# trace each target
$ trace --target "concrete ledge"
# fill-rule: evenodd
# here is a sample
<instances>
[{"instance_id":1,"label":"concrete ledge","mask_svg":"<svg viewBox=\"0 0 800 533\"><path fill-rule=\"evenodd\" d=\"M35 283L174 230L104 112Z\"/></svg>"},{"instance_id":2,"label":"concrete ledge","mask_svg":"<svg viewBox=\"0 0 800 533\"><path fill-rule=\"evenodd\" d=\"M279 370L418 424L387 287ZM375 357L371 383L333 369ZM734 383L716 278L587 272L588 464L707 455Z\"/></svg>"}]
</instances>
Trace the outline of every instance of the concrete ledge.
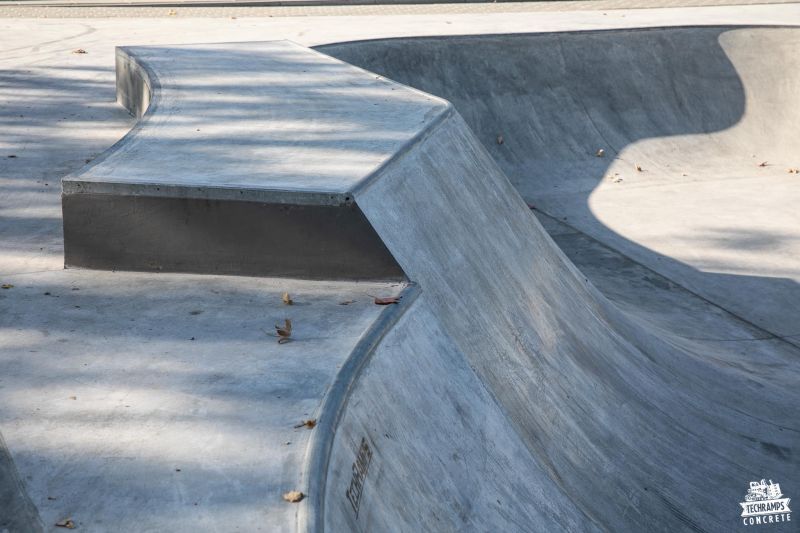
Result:
<instances>
[{"instance_id":1,"label":"concrete ledge","mask_svg":"<svg viewBox=\"0 0 800 533\"><path fill-rule=\"evenodd\" d=\"M127 48L117 48L117 98L139 121L132 131L89 166L62 181L66 267L299 277L315 279L402 278L402 272L353 201L353 193L451 111L449 103L290 42L274 42Z\"/></svg>"},{"instance_id":2,"label":"concrete ledge","mask_svg":"<svg viewBox=\"0 0 800 533\"><path fill-rule=\"evenodd\" d=\"M403 273L357 206L296 205L240 201L91 194L72 194L63 197L66 265L109 270L185 272L259 276L264 275L311 279L400 279Z\"/></svg>"}]
</instances>

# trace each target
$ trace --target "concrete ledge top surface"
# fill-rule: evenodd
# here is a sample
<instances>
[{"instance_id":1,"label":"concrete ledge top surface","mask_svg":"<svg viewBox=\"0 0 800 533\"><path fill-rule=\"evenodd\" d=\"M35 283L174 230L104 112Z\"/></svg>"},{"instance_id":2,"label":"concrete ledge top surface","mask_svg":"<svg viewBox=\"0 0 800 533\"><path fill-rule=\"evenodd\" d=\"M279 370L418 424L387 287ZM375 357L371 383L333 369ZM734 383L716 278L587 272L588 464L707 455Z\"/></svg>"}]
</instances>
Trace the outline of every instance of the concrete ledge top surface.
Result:
<instances>
[{"instance_id":1,"label":"concrete ledge top surface","mask_svg":"<svg viewBox=\"0 0 800 533\"><path fill-rule=\"evenodd\" d=\"M149 108L131 132L90 165L63 180L64 194L93 193L250 200L271 202L337 205L351 201L350 192L421 134L450 108L447 102L288 41L117 48L118 59L128 64L131 75L143 77L142 91L149 91Z\"/></svg>"}]
</instances>

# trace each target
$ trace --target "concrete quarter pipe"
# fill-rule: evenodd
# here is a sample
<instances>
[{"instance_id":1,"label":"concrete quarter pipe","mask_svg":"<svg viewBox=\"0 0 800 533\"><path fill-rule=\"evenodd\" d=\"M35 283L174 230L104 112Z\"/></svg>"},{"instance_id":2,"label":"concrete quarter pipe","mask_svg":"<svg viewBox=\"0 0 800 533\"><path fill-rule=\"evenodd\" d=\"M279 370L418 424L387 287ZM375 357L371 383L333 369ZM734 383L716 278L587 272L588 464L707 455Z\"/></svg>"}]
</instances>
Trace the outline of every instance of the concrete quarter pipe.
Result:
<instances>
[{"instance_id":1,"label":"concrete quarter pipe","mask_svg":"<svg viewBox=\"0 0 800 533\"><path fill-rule=\"evenodd\" d=\"M372 339L325 400L326 428L310 443L304 476L308 498L299 504L296 528L312 531L730 531L745 527L739 515L749 481L773 476L789 498L800 491L798 346L776 335L766 342L701 343L670 332L670 321L620 308L599 292L557 246L531 212L528 202L558 216L558 187L589 191L629 145L637 143L635 159L666 178L681 179L675 157L699 171L730 175L741 152L764 148L788 166L798 150L798 137L789 135L798 117L797 31L789 29L682 28L590 33L375 41L321 47L321 51L368 70L361 72L284 42L260 48L275 66L317 85L281 88L287 106L330 105L346 96L346 113L322 117L289 148L317 145L329 127L350 128L335 174L286 186L295 176L314 175L314 152L284 152L308 157L276 159L281 167L254 185L241 161L223 161L246 177L205 175L198 181L153 177L141 163L180 165L187 146L171 145L168 159L161 150L171 121L203 98L180 90L181 75L199 76L197 68L213 69L214 60L245 73L251 63L231 61L247 44L188 47L157 65L162 49L135 48L120 51L127 72L118 85L140 93L121 98L135 112L139 101L152 106L138 128L83 174L68 177L64 184L64 222L81 228L81 195L111 195L124 212L142 197L235 201L237 195L270 205L319 206L356 210L353 225L358 251L394 275L398 268L417 287L406 296L403 308ZM731 62L731 49L751 59L757 43L786 61L769 63L783 75L753 77ZM272 147L303 124L279 109L260 116ZM742 312L717 319L728 331L751 332L762 325ZM282 95L253 88L241 105L280 105ZM152 253L172 269L183 269L166 237L163 249ZM246 124L253 107L208 119ZM355 127L380 124L388 115L397 118L397 128L377 131ZM148 270L117 254L106 265ZM67 257L80 243L81 232L66 233ZM312 243L325 238L327 227L301 231ZM388 81L382 75L447 99L450 103ZM348 277L346 259L336 262L333 275ZM206 266L211 271L225 271L231 257ZM774 331L788 338L792 323L786 319ZM796 521L770 525L776 531L791 531ZM786 303L786 315L798 314L797 305ZM600 146L610 153L604 160L594 155ZM195 62L181 73L180 59ZM350 165L347 153L365 156ZM187 216L185 232L198 231ZM730 306L743 304L730 294ZM279 224L296 224L290 215Z\"/></svg>"}]
</instances>

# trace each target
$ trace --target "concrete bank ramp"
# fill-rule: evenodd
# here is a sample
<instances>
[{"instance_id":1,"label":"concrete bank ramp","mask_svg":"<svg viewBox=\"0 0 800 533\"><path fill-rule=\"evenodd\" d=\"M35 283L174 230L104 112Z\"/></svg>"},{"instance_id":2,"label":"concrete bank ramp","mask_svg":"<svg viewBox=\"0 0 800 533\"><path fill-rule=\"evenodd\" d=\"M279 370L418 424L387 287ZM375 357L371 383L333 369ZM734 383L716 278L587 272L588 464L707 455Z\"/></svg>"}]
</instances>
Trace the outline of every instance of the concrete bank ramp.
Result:
<instances>
[{"instance_id":1,"label":"concrete bank ramp","mask_svg":"<svg viewBox=\"0 0 800 533\"><path fill-rule=\"evenodd\" d=\"M633 159L674 176L676 158L698 170L733 176L738 163L760 150L787 164L799 139L788 134L797 114L797 73L778 77L778 69L761 79L751 70L746 82L757 94L743 123L742 81L718 43L760 72L781 68L778 58L797 51L797 34L787 30L706 28L556 35L445 38L376 41L322 47L325 52L447 98L466 115L470 128L455 110L355 199L407 276L421 286L422 296L376 353L354 391L337 436L327 490L325 521L334 530L536 531L731 531L743 528L740 503L750 481L773 475L795 489L800 472L797 350L786 344L748 361L746 343L715 349L672 336L666 323L644 323L624 315L593 288L547 236L503 171L524 194L542 198L560 187L592 187L610 161L593 155L599 145L621 150L640 138L653 138ZM351 470L363 439L373 453L359 506L345 500L345 487L359 476ZM791 316L798 307L779 298L772 305ZM676 137L677 133L726 131L718 136ZM793 523L768 526L790 532Z\"/></svg>"},{"instance_id":2,"label":"concrete bank ramp","mask_svg":"<svg viewBox=\"0 0 800 533\"><path fill-rule=\"evenodd\" d=\"M449 100L530 206L569 225L771 333L800 345L800 248L800 212L792 207L799 201L796 175L786 171L800 168L800 27L713 26L522 34L388 39L323 46L320 50L351 63Z\"/></svg>"},{"instance_id":3,"label":"concrete bank ramp","mask_svg":"<svg viewBox=\"0 0 800 533\"><path fill-rule=\"evenodd\" d=\"M356 530L497 530L730 531L741 525L739 503L750 480L773 472L792 483L797 477L797 358L778 352L754 372L727 365L653 327L652 331L624 317L567 261L460 116L455 112L355 199L406 273L421 286L422 296L399 327L381 345L354 392L337 436L326 501L325 521L336 530L344 524ZM361 438L370 444L373 456L357 517L344 495Z\"/></svg>"},{"instance_id":4,"label":"concrete bank ramp","mask_svg":"<svg viewBox=\"0 0 800 533\"><path fill-rule=\"evenodd\" d=\"M347 145L348 153L373 155L329 180L303 186L304 159L277 158L283 171L269 174L270 159L238 161L236 150L227 152L228 159L196 184L187 170L172 188L166 172L158 183L131 171L126 182L104 173L148 153L169 162L170 155L145 131L172 122L172 129L155 130L166 136L197 129L177 121L185 93L176 90L172 114L159 117L159 107L120 145L122 150L65 182L65 197L75 207L85 194L100 203L109 196L127 206L168 189L170 202L188 198L232 201L231 213L246 203L310 205L328 192L327 207L357 210L374 238L363 242L386 254L416 288L404 301L401 313L369 341L369 347L344 363L323 403L319 430L310 443L303 480L308 498L298 504L297 527L305 531L718 531L743 529L740 505L750 481L772 477L789 497L799 491L798 438L798 350L787 344L759 350L759 361L749 361L742 345L713 349L670 334L664 324L653 324L625 314L600 294L552 241L489 151L455 108L435 98L286 45L261 46L263 60L289 73L298 68L316 88L282 87L289 104L303 106L312 101L323 110L345 94L357 139ZM255 134L280 157L280 145L306 123L268 113L251 118L260 104L273 111L283 95L255 87L244 102L229 101L235 112L214 118L231 132L255 119L261 123L239 139ZM375 145L375 135L354 125L378 124L394 115L401 125ZM241 169L244 163L261 173L263 180L226 180L225 168ZM198 50L193 64L237 52L234 44L221 48ZM333 114L312 125L324 134L347 117ZM291 162L297 165L297 188L286 187ZM284 222L291 228L304 219L290 209ZM86 227L78 209L71 210L73 228ZM790 531L794 523L770 525L774 531ZM334 272L355 277L344 262ZM250 73L253 64L243 60L236 69ZM381 115L386 106L401 106L398 113ZM314 146L322 140L312 135L300 142ZM152 86L125 84L137 91L153 91ZM220 263L230 266L237 256L234 252ZM177 150L193 150L190 143L180 143ZM369 113L358 108L359 94ZM142 73L145 60L133 64Z\"/></svg>"}]
</instances>

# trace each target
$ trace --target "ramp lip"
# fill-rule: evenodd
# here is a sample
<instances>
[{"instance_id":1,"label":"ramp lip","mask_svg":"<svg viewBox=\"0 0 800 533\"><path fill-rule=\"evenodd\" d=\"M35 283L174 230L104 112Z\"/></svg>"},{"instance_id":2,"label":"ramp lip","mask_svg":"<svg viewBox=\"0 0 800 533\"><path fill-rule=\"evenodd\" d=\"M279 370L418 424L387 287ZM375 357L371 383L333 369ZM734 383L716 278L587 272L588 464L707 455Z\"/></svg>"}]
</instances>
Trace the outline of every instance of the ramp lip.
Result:
<instances>
[{"instance_id":1,"label":"ramp lip","mask_svg":"<svg viewBox=\"0 0 800 533\"><path fill-rule=\"evenodd\" d=\"M711 22L707 24L684 24L666 25L662 24L627 27L616 27L585 29L574 29L566 30L555 28L551 30L528 31L501 33L466 33L431 35L418 35L383 37L338 41L315 45L311 49L326 55L325 49L329 47L395 41L440 41L453 39L470 38L530 37L535 36L551 36L555 34L565 34L569 35L623 32L627 33L633 32L657 30L700 29L720 28L731 29L756 29L760 28L769 29L795 29L800 28L800 24L774 23L776 24L764 23L749 24L745 23L726 23ZM437 97L447 102L447 100L432 94L421 91L422 93ZM414 88L393 80L392 80L399 85Z\"/></svg>"},{"instance_id":2,"label":"ramp lip","mask_svg":"<svg viewBox=\"0 0 800 533\"><path fill-rule=\"evenodd\" d=\"M420 286L410 281L400 293L400 303L384 309L376 320L364 334L340 368L324 397L317 413L317 424L308 442L303 470L305 478L303 491L306 495L303 506L299 509L297 517L298 531L321 533L324 529L325 491L330 457L337 428L346 408L351 392L364 368L385 336L399 320L411 307L421 293Z\"/></svg>"}]
</instances>

